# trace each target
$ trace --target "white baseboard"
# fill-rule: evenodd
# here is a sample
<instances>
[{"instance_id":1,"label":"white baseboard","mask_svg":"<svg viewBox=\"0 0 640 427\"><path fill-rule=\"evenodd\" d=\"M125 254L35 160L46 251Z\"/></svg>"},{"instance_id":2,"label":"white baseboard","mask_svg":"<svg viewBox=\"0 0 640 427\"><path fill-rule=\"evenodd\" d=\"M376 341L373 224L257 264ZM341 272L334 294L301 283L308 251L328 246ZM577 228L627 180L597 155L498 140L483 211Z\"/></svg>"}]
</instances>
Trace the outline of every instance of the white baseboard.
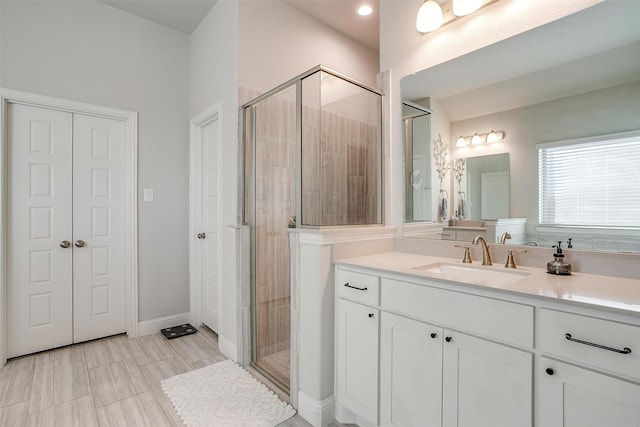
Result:
<instances>
[{"instance_id":1,"label":"white baseboard","mask_svg":"<svg viewBox=\"0 0 640 427\"><path fill-rule=\"evenodd\" d=\"M191 318L190 313L182 313L148 320L139 322L138 327L138 336L150 335L158 332L162 329L187 323L189 323Z\"/></svg>"},{"instance_id":2,"label":"white baseboard","mask_svg":"<svg viewBox=\"0 0 640 427\"><path fill-rule=\"evenodd\" d=\"M218 337L218 345L219 349L224 355L233 360L238 362L237 348L236 344L221 334L219 332Z\"/></svg>"},{"instance_id":3,"label":"white baseboard","mask_svg":"<svg viewBox=\"0 0 640 427\"><path fill-rule=\"evenodd\" d=\"M329 423L335 419L335 398L333 395L321 401L313 399L301 391L298 391L298 412L300 416L315 427L320 427Z\"/></svg>"}]
</instances>

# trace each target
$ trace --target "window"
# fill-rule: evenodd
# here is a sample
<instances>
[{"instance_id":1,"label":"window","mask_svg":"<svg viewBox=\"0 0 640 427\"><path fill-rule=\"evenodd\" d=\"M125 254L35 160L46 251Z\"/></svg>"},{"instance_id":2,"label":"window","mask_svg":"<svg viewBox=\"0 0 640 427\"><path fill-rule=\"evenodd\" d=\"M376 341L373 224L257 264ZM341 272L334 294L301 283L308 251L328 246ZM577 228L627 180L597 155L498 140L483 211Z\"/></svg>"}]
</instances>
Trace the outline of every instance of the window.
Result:
<instances>
[{"instance_id":1,"label":"window","mask_svg":"<svg viewBox=\"0 0 640 427\"><path fill-rule=\"evenodd\" d=\"M583 139L543 144L538 144L539 172L539 221L541 225L604 228L640 228L640 132L634 132Z\"/></svg>"}]
</instances>

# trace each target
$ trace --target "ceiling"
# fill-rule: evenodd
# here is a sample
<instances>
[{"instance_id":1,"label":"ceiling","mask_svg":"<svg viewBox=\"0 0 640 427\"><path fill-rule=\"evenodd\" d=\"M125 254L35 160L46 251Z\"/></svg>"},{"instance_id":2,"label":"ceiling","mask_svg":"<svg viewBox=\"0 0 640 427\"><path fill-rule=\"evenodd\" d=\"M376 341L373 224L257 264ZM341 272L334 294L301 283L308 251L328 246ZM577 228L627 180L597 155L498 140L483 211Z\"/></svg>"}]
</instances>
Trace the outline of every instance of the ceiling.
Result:
<instances>
[{"instance_id":1,"label":"ceiling","mask_svg":"<svg viewBox=\"0 0 640 427\"><path fill-rule=\"evenodd\" d=\"M187 34L191 34L213 6L217 0L97 0L103 3L156 23L163 25Z\"/></svg>"},{"instance_id":2,"label":"ceiling","mask_svg":"<svg viewBox=\"0 0 640 427\"><path fill-rule=\"evenodd\" d=\"M283 0L287 3L302 12L314 18L328 26L349 37L377 51L379 48L379 0ZM356 14L356 9L365 3L369 5L373 8L373 13L365 18Z\"/></svg>"},{"instance_id":3,"label":"ceiling","mask_svg":"<svg viewBox=\"0 0 640 427\"><path fill-rule=\"evenodd\" d=\"M305 14L319 21L341 33L377 51L379 44L379 0L283 0L283 1ZM97 0L101 2L143 18L188 34L192 33L213 6L217 0ZM365 2L373 7L374 11L369 17L362 17L356 14L356 9ZM276 1L274 0L260 0L264 1Z\"/></svg>"}]
</instances>

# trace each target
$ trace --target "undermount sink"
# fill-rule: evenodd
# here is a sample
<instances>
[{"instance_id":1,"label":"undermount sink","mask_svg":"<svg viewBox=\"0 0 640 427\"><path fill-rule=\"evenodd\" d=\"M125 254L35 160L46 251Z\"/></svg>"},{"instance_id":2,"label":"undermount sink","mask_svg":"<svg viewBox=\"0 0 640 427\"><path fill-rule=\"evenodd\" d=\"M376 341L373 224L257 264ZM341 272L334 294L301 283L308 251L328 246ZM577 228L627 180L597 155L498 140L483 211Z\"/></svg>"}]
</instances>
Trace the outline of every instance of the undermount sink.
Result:
<instances>
[{"instance_id":1,"label":"undermount sink","mask_svg":"<svg viewBox=\"0 0 640 427\"><path fill-rule=\"evenodd\" d=\"M515 283L528 276L528 273L508 270L498 270L499 267L475 267L467 265L463 265L439 262L415 267L413 269L430 273L434 273L449 277L467 280L472 282L476 282L480 281L489 284L510 284Z\"/></svg>"}]
</instances>

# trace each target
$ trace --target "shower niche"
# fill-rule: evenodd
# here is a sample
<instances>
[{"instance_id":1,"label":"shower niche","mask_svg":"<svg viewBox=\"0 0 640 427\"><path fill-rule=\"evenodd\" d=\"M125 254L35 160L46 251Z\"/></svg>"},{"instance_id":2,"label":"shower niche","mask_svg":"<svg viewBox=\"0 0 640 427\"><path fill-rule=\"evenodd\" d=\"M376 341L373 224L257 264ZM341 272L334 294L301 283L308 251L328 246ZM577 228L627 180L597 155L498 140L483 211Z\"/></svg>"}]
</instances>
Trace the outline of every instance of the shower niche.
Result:
<instances>
[{"instance_id":1,"label":"shower niche","mask_svg":"<svg viewBox=\"0 0 640 427\"><path fill-rule=\"evenodd\" d=\"M242 109L244 133L244 222L250 226L251 248L252 365L288 391L290 384L291 296L289 232L293 228L377 224L382 223L382 153L381 142L382 96L380 92L329 69L319 66L246 103Z\"/></svg>"}]
</instances>

